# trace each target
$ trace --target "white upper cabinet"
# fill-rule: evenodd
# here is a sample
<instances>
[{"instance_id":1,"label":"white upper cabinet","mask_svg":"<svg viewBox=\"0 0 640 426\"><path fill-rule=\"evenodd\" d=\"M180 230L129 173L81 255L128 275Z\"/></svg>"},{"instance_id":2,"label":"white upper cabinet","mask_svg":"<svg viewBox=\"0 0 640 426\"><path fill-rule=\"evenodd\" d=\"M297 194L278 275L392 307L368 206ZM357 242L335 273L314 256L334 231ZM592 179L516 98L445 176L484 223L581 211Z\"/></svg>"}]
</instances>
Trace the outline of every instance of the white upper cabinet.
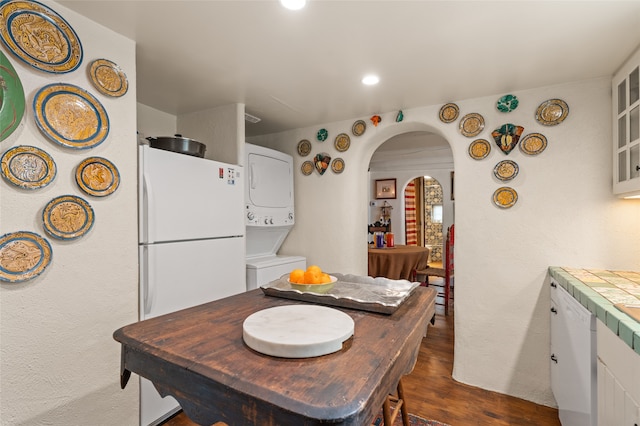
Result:
<instances>
[{"instance_id":1,"label":"white upper cabinet","mask_svg":"<svg viewBox=\"0 0 640 426\"><path fill-rule=\"evenodd\" d=\"M640 60L640 49L638 49L626 63L621 67L612 80L613 100L613 193L621 197L640 197Z\"/></svg>"}]
</instances>

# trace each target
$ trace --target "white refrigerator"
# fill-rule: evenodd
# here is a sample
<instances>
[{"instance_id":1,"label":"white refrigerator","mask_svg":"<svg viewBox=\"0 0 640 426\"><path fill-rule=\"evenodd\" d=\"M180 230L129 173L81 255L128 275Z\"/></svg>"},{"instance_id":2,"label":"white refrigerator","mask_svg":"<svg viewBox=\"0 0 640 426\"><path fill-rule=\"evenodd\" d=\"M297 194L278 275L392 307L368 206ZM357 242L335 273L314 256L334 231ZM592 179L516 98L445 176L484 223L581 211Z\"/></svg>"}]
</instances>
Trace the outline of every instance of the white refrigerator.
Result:
<instances>
[{"instance_id":1,"label":"white refrigerator","mask_svg":"<svg viewBox=\"0 0 640 426\"><path fill-rule=\"evenodd\" d=\"M246 291L245 262L245 245L243 169L239 166L218 162L141 145L139 149L139 220L140 320L144 320ZM171 397L161 398L149 380L140 378L140 425L156 425L179 409L178 403Z\"/></svg>"}]
</instances>

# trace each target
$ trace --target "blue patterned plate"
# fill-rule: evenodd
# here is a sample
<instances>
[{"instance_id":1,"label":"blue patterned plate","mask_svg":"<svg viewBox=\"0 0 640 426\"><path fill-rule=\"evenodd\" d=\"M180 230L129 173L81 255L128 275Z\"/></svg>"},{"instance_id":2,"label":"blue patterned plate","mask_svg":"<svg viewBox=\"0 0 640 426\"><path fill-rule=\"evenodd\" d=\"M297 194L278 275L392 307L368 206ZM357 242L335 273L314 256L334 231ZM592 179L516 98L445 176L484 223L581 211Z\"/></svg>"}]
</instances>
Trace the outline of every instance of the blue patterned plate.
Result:
<instances>
[{"instance_id":1,"label":"blue patterned plate","mask_svg":"<svg viewBox=\"0 0 640 426\"><path fill-rule=\"evenodd\" d=\"M73 71L79 67L83 58L83 51L78 36L70 25L54 11L43 4L33 0L27 1L10 0L1 2L0 9L0 37L9 50L24 62L41 71L52 73L67 73Z\"/></svg>"},{"instance_id":2,"label":"blue patterned plate","mask_svg":"<svg viewBox=\"0 0 640 426\"><path fill-rule=\"evenodd\" d=\"M24 189L37 189L48 185L56 177L56 165L52 157L48 153L36 147L23 145L8 149L0 160L0 166L2 175L6 180L15 185Z\"/></svg>"},{"instance_id":3,"label":"blue patterned plate","mask_svg":"<svg viewBox=\"0 0 640 426\"><path fill-rule=\"evenodd\" d=\"M103 197L112 194L118 188L120 181L120 175L115 165L107 159L99 157L91 157L82 161L76 168L76 182L81 189L87 194L98 197Z\"/></svg>"},{"instance_id":4,"label":"blue patterned plate","mask_svg":"<svg viewBox=\"0 0 640 426\"><path fill-rule=\"evenodd\" d=\"M105 109L97 99L85 90L75 85L60 83L45 86L37 92L34 98L33 107L36 124L45 135L54 142L66 147L77 149L86 149L95 147L104 141L109 132L109 120Z\"/></svg>"},{"instance_id":5,"label":"blue patterned plate","mask_svg":"<svg viewBox=\"0 0 640 426\"><path fill-rule=\"evenodd\" d=\"M48 234L55 238L63 240L70 240L78 238L86 234L92 228L95 219L93 210L87 201L79 197L71 195L65 195L53 199L46 205L43 211L43 221L44 227Z\"/></svg>"},{"instance_id":6,"label":"blue patterned plate","mask_svg":"<svg viewBox=\"0 0 640 426\"><path fill-rule=\"evenodd\" d=\"M18 231L20 232L9 233L0 237L0 281L15 283L29 280L37 276L44 271L51 261L52 255L52 250L49 242L38 234L26 231Z\"/></svg>"}]
</instances>

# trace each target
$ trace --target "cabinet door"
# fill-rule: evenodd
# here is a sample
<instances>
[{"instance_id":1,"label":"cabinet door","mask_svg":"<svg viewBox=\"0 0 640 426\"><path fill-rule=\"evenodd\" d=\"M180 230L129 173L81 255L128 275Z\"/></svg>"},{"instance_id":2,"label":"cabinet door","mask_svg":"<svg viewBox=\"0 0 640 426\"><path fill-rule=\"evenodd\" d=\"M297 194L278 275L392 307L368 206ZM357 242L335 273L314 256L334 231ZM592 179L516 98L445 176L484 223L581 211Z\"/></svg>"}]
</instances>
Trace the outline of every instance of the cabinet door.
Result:
<instances>
[{"instance_id":1,"label":"cabinet door","mask_svg":"<svg viewBox=\"0 0 640 426\"><path fill-rule=\"evenodd\" d=\"M598 358L598 426L610 426L614 425L625 426L640 426L640 407L626 391L602 361Z\"/></svg>"}]
</instances>

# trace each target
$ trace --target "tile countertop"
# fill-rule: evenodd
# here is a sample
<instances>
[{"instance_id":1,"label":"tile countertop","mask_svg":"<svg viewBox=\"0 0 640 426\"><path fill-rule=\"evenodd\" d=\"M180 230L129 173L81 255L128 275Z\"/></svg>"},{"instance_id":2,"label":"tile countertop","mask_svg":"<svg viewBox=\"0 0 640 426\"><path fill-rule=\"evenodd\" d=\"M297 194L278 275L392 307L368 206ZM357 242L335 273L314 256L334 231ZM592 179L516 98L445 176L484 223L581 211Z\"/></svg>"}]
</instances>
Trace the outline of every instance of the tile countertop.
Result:
<instances>
[{"instance_id":1,"label":"tile countertop","mask_svg":"<svg viewBox=\"0 0 640 426\"><path fill-rule=\"evenodd\" d=\"M579 269L564 267L549 267L549 274L576 299L616 334L630 347L640 355L640 323L614 306L615 303L640 304L640 272Z\"/></svg>"}]
</instances>

